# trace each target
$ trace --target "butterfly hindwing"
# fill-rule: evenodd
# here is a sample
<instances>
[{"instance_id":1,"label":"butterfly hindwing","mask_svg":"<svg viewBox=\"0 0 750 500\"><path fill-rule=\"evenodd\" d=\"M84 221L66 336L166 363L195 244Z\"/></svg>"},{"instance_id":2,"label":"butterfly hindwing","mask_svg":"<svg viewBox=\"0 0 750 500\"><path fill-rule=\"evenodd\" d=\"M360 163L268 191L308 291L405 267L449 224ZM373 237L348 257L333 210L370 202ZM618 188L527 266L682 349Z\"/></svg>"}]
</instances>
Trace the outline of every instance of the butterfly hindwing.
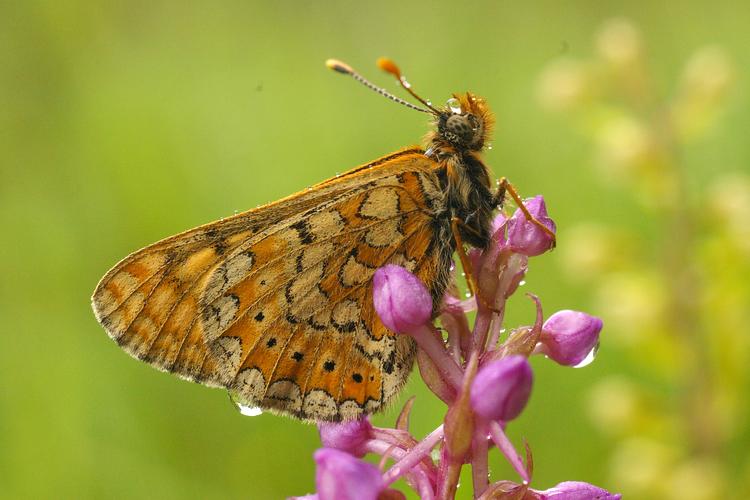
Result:
<instances>
[{"instance_id":1,"label":"butterfly hindwing","mask_svg":"<svg viewBox=\"0 0 750 500\"><path fill-rule=\"evenodd\" d=\"M226 280L224 270L219 266L209 280L226 285L218 295L207 286L208 303L205 310L204 333L227 357L226 364L236 375L231 386L245 403L272 409L306 419L323 420L347 419L374 411L390 399L404 383L412 365L414 346L409 337L395 336L382 325L373 309L371 278L376 269L387 263L398 263L410 269L428 283L436 283L435 277L444 266L440 261L440 253L433 251L432 214L421 195L417 199L411 190L420 184L420 173L405 172L398 175L386 176L334 203L325 205L303 219L305 224L294 222L281 232L266 237L247 249L239 249L235 254L250 256L260 264L240 281Z\"/></svg>"},{"instance_id":2,"label":"butterfly hindwing","mask_svg":"<svg viewBox=\"0 0 750 500\"><path fill-rule=\"evenodd\" d=\"M375 270L386 263L398 263L412 270L440 296L443 291L450 255L436 238L445 237L435 216L444 204L432 161L415 149L399 152L315 186L311 191L170 238L131 255L106 275L92 297L97 318L126 351L161 368L206 384L229 387L242 402L309 420L341 420L378 410L401 388L413 364L414 344L408 337L395 335L384 327L373 310L371 277Z\"/></svg>"}]
</instances>

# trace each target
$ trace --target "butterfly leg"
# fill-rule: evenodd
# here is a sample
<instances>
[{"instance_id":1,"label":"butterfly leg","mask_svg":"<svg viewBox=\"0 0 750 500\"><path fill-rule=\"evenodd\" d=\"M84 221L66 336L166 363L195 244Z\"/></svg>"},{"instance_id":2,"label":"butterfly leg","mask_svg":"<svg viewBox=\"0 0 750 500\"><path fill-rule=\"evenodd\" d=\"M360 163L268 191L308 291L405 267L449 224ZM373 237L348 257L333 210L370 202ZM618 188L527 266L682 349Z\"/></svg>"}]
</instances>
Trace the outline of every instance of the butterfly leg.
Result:
<instances>
[{"instance_id":1,"label":"butterfly leg","mask_svg":"<svg viewBox=\"0 0 750 500\"><path fill-rule=\"evenodd\" d=\"M488 310L495 312L501 312L494 308L478 293L478 289L474 280L474 276L471 263L465 251L462 238L461 239L459 228L462 227L467 230L474 231L471 227L467 225L458 217L451 218L451 227L454 239L456 243L456 250L459 256L466 278L467 286L471 295L476 297Z\"/></svg>"},{"instance_id":2,"label":"butterfly leg","mask_svg":"<svg viewBox=\"0 0 750 500\"><path fill-rule=\"evenodd\" d=\"M505 177L501 178L495 195L494 200L496 206L501 206L505 199L506 193L510 195L513 199L526 218L526 219L540 228L552 239L552 246L554 247L556 243L556 234L531 214L525 206L514 186Z\"/></svg>"},{"instance_id":3,"label":"butterfly leg","mask_svg":"<svg viewBox=\"0 0 750 500\"><path fill-rule=\"evenodd\" d=\"M459 256L464 272L466 278L467 286L471 295L475 295L474 289L476 290L471 263L466 253L462 238L460 237L459 224L463 225L463 221L457 217L453 217L451 220L451 227L454 239L456 243L456 250Z\"/></svg>"}]
</instances>

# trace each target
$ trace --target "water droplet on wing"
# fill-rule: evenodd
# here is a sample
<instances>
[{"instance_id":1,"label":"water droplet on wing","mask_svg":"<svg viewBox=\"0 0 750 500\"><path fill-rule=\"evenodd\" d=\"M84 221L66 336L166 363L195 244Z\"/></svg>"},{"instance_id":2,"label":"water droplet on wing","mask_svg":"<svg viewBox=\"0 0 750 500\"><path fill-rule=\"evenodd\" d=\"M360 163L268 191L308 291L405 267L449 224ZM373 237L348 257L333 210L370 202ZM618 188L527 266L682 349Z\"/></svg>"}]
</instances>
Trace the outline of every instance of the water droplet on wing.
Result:
<instances>
[{"instance_id":1,"label":"water droplet on wing","mask_svg":"<svg viewBox=\"0 0 750 500\"><path fill-rule=\"evenodd\" d=\"M260 407L251 406L247 406L240 403L236 403L239 410L242 415L247 416L260 416L263 412Z\"/></svg>"}]
</instances>

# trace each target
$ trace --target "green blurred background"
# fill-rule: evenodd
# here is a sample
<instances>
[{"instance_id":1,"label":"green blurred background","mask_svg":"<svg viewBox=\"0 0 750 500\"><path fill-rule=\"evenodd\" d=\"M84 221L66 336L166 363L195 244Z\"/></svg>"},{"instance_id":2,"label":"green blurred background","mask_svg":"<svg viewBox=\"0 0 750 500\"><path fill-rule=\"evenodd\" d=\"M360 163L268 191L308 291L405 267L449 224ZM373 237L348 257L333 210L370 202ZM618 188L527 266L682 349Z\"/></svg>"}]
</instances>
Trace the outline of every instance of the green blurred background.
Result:
<instances>
[{"instance_id":1,"label":"green blurred background","mask_svg":"<svg viewBox=\"0 0 750 500\"><path fill-rule=\"evenodd\" d=\"M562 308L582 309L605 317L602 347L594 365L575 371L535 358L536 386L529 409L509 428L512 439L528 438L535 456L535 487L546 488L564 480L584 480L640 498L666 498L664 491L687 491L675 498L742 498L748 493L747 359L747 245L726 256L727 243L711 231L729 219L746 236L747 214L750 115L745 68L750 67L750 4L739 2L445 2L152 2L3 2L0 6L0 221L3 230L0 267L0 497L11 498L279 498L314 490L312 453L319 444L315 427L272 416L241 417L223 392L188 383L133 360L109 340L90 310L89 295L104 272L128 253L158 239L280 197L419 140L426 131L425 117L389 102L323 67L327 57L341 58L378 83L395 90L394 83L372 65L379 55L396 59L418 92L440 104L454 91L472 90L486 97L498 116L493 149L485 157L497 176L508 176L524 195L543 193L559 228L559 250L533 261L525 288L541 296L547 314ZM545 72L562 57L597 62L597 34L607 20L624 16L639 30L655 101L675 94L687 60L705 44L717 44L722 55L728 83L709 125L674 154L686 188L677 197L710 216L687 238L702 250L712 283L721 285L701 314L698 338L686 347L663 322L638 314L653 305L651 293L658 288L669 312L670 278L657 263L665 237L664 215L681 212L641 201L664 194L640 185L632 169L610 183L593 167L609 160L591 152L591 139L608 115L600 113L601 91L571 105L554 92L570 82ZM416 437L438 425L444 409L414 376L403 395L417 394L412 424ZM690 378L704 368L711 381L705 394L722 396L716 411L693 418ZM509 326L531 322L532 309L524 298L513 299ZM731 315L722 340L703 346L703 335ZM495 478L515 478L496 453L490 461ZM708 431L708 446L685 446L699 429ZM399 407L374 418L377 424L392 425ZM618 279L625 279L632 301L622 306ZM733 353L734 372L721 372L724 351ZM666 339L655 347L640 339L646 324L649 337ZM708 366L693 360L704 351L713 353ZM725 174L734 176L711 191L712 181ZM710 200L725 200L730 201L711 212ZM470 499L468 478L458 496Z\"/></svg>"}]
</instances>

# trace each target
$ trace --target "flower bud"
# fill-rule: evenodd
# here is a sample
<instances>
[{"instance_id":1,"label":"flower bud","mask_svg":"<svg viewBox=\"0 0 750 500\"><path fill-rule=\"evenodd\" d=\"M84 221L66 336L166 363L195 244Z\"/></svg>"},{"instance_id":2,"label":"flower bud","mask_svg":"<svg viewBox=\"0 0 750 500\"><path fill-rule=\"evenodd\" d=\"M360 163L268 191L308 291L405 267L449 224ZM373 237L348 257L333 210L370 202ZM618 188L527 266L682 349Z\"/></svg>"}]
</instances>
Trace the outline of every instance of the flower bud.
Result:
<instances>
[{"instance_id":1,"label":"flower bud","mask_svg":"<svg viewBox=\"0 0 750 500\"><path fill-rule=\"evenodd\" d=\"M430 321L432 313L432 297L423 283L414 275L402 267L392 264L388 264L378 269L375 273L373 279L373 298L374 306L381 320L385 326L395 332L409 332L415 328L423 325Z\"/></svg>"},{"instance_id":2,"label":"flower bud","mask_svg":"<svg viewBox=\"0 0 750 500\"><path fill-rule=\"evenodd\" d=\"M543 500L581 500L586 499L609 500L619 500L623 496L619 494L613 494L603 489L584 482L572 481L566 481L559 484L552 488L543 491L531 490L531 496L536 499Z\"/></svg>"},{"instance_id":3,"label":"flower bud","mask_svg":"<svg viewBox=\"0 0 750 500\"><path fill-rule=\"evenodd\" d=\"M381 474L376 466L362 461L348 453L330 448L321 448L314 453L314 459L317 465L316 474L316 481L317 493L320 500L376 500L385 487Z\"/></svg>"},{"instance_id":4,"label":"flower bud","mask_svg":"<svg viewBox=\"0 0 750 500\"><path fill-rule=\"evenodd\" d=\"M540 349L545 355L562 365L569 366L575 366L581 363L597 345L599 341L599 336L603 323L601 319L582 312L567 310L555 312L544 324L540 340L541 344Z\"/></svg>"},{"instance_id":5,"label":"flower bud","mask_svg":"<svg viewBox=\"0 0 750 500\"><path fill-rule=\"evenodd\" d=\"M338 423L320 422L318 425L321 441L324 447L337 449L343 451L360 458L366 454L365 444L372 435L372 426L367 417L347 422Z\"/></svg>"},{"instance_id":6,"label":"flower bud","mask_svg":"<svg viewBox=\"0 0 750 500\"><path fill-rule=\"evenodd\" d=\"M534 222L527 219L525 214L518 208L508 222L508 232L507 236L510 247L513 251L531 257L539 255L552 248L555 242L553 237ZM543 197L539 195L533 198L524 201L524 205L531 215L553 233L556 229L556 225L548 215Z\"/></svg>"},{"instance_id":7,"label":"flower bud","mask_svg":"<svg viewBox=\"0 0 750 500\"><path fill-rule=\"evenodd\" d=\"M517 417L525 407L530 396L533 380L533 373L530 365L526 357L515 354L487 364L480 369L472 384L471 391L471 405L477 414L489 420L497 420L508 421Z\"/></svg>"}]
</instances>

